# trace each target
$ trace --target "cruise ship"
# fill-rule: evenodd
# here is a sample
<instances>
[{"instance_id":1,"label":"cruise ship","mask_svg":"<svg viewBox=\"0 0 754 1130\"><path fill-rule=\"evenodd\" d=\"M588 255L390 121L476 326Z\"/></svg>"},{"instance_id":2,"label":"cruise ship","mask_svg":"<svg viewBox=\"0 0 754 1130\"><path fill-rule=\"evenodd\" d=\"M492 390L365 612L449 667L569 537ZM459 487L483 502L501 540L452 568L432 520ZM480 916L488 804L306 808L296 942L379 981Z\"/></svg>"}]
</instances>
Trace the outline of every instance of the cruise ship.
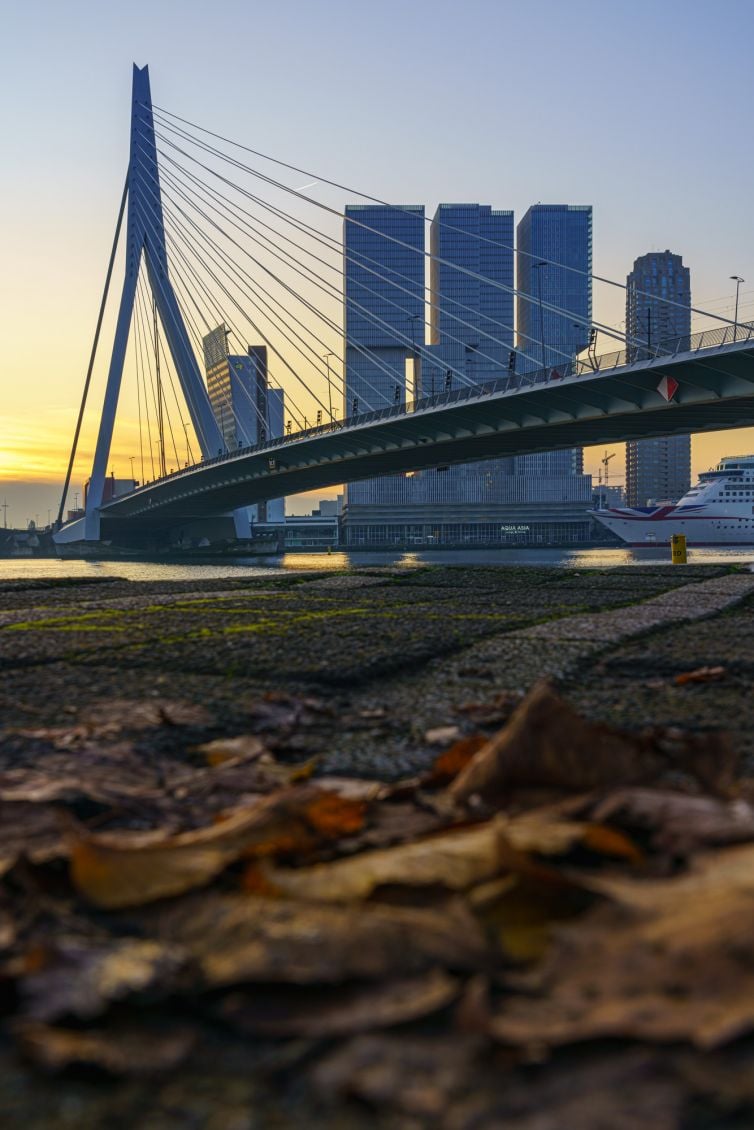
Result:
<instances>
[{"instance_id":1,"label":"cruise ship","mask_svg":"<svg viewBox=\"0 0 754 1130\"><path fill-rule=\"evenodd\" d=\"M701 474L698 481L676 505L664 504L643 508L607 508L594 511L594 517L633 548L669 544L672 534L686 535L688 546L754 546L754 455L724 457L715 468Z\"/></svg>"}]
</instances>

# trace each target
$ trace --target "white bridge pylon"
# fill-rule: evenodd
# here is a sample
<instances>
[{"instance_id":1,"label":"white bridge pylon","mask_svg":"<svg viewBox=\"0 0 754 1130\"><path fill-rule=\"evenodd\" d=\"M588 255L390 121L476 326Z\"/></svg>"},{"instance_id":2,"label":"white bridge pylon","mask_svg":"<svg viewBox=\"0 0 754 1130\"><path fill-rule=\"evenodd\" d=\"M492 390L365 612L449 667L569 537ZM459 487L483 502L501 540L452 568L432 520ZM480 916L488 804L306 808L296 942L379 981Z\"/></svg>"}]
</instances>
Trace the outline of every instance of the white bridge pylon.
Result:
<instances>
[{"instance_id":1,"label":"white bridge pylon","mask_svg":"<svg viewBox=\"0 0 754 1130\"><path fill-rule=\"evenodd\" d=\"M105 394L87 497L83 530L66 529L66 540L98 541L100 537L100 511L127 346L142 255L144 259L149 283L202 455L206 459L222 448L223 442L169 276L148 67L133 67L130 154L127 187L128 202L125 271ZM236 517L236 535L248 534L248 525L239 513Z\"/></svg>"}]
</instances>

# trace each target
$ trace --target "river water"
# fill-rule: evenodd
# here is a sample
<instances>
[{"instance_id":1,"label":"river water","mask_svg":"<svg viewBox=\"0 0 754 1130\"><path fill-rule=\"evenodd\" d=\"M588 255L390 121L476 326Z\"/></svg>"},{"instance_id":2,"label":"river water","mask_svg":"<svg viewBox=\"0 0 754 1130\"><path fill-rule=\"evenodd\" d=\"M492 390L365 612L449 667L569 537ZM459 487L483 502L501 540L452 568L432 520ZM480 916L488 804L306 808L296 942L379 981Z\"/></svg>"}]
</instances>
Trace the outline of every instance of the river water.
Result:
<instances>
[{"instance_id":1,"label":"river water","mask_svg":"<svg viewBox=\"0 0 754 1130\"><path fill-rule=\"evenodd\" d=\"M431 564L537 566L554 566L573 569L639 565L671 565L669 548L663 547L634 549L597 547L580 549L505 549L431 551L296 553L273 557L255 557L210 561L185 562L119 560L99 561L45 559L0 559L0 581L10 579L31 579L117 577L135 581L216 579L275 575L282 571L333 570L362 565L402 565ZM743 549L697 549L688 551L689 564L746 564L754 568L754 547Z\"/></svg>"}]
</instances>

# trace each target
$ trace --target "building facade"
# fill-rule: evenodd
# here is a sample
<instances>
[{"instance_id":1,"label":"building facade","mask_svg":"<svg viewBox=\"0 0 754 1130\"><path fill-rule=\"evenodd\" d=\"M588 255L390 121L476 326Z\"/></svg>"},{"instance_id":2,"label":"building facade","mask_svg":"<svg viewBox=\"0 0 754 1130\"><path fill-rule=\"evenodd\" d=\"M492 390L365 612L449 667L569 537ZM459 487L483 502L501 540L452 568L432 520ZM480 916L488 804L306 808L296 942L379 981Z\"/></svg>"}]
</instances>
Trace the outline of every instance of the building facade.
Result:
<instances>
[{"instance_id":1,"label":"building facade","mask_svg":"<svg viewBox=\"0 0 754 1130\"><path fill-rule=\"evenodd\" d=\"M514 346L514 298L513 211L493 210L488 204L440 204L430 227L430 292L429 343L436 365L428 359L423 364L422 395L429 395L466 383L485 383L507 374L509 355Z\"/></svg>"},{"instance_id":2,"label":"building facade","mask_svg":"<svg viewBox=\"0 0 754 1130\"><path fill-rule=\"evenodd\" d=\"M631 272L627 277L626 300L626 347L630 358L639 359L659 349L670 354L682 350L689 340L691 331L691 297L689 268L684 266L681 256L666 250L662 252L651 252L636 259ZM674 436L631 441L626 444L626 496L629 507L644 506L655 501L678 501L690 487L691 465L691 436Z\"/></svg>"},{"instance_id":3,"label":"building facade","mask_svg":"<svg viewBox=\"0 0 754 1130\"><path fill-rule=\"evenodd\" d=\"M348 205L345 210L343 236L344 320L345 345L344 418L406 401L407 362L415 357L416 347L424 344L425 304L425 234L424 207L416 205L394 207L375 205Z\"/></svg>"},{"instance_id":4,"label":"building facade","mask_svg":"<svg viewBox=\"0 0 754 1130\"><path fill-rule=\"evenodd\" d=\"M592 207L587 205L537 205L529 208L517 227L517 346L519 371L530 371L543 368L556 369L570 361L588 346L592 313ZM581 474L583 470L583 454L581 448L519 457L516 464L518 473L531 476Z\"/></svg>"},{"instance_id":5,"label":"building facade","mask_svg":"<svg viewBox=\"0 0 754 1130\"><path fill-rule=\"evenodd\" d=\"M488 545L511 546L572 544L588 542L592 535L592 489L590 476L558 476L533 480L529 476L511 475L499 460L483 464L472 464L384 478L380 503L375 503L359 482L351 485L349 503L342 526L343 542L346 546L382 547L406 545L436 545L453 546Z\"/></svg>"},{"instance_id":6,"label":"building facade","mask_svg":"<svg viewBox=\"0 0 754 1130\"><path fill-rule=\"evenodd\" d=\"M248 347L248 354L230 355L227 349L227 328L222 323L203 338L203 350L208 393L213 413L220 429L226 451L256 444L283 435L284 405L284 390L268 388L267 349L262 345ZM285 499L275 499L246 508L250 522L283 521L285 516Z\"/></svg>"},{"instance_id":7,"label":"building facade","mask_svg":"<svg viewBox=\"0 0 754 1130\"><path fill-rule=\"evenodd\" d=\"M358 414L359 407L384 408L392 383L394 403L406 396L405 369L414 370L416 393L426 396L506 376L515 357L513 212L478 204L440 204L430 230L429 303L429 341L424 342L424 210L370 206L347 209L344 240L346 415ZM346 545L446 544L570 544L590 540L591 477L582 475L579 461L570 451L563 456L539 455L520 459L505 458L365 481L348 485L342 525ZM366 267L380 275L379 287Z\"/></svg>"}]
</instances>

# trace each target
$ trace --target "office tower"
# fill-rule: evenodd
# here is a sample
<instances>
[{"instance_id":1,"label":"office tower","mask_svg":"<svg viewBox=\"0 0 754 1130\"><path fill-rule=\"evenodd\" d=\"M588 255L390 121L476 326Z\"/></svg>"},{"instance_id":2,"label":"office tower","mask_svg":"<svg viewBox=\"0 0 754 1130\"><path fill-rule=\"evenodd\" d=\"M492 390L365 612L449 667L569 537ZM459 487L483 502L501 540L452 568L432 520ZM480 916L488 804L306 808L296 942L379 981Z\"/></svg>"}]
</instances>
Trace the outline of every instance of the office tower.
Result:
<instances>
[{"instance_id":1,"label":"office tower","mask_svg":"<svg viewBox=\"0 0 754 1130\"><path fill-rule=\"evenodd\" d=\"M284 406L282 390L269 390L267 366L267 350L265 346L250 346L246 355L229 355L227 347L228 330L222 323L204 337L202 341L209 399L224 442L224 450L228 451L255 444L282 434ZM270 513L284 513L284 498L247 508L251 522L271 520Z\"/></svg>"},{"instance_id":2,"label":"office tower","mask_svg":"<svg viewBox=\"0 0 754 1130\"><path fill-rule=\"evenodd\" d=\"M407 368L410 361L412 385L418 384L419 348L424 346L425 327L425 242L423 206L348 205L345 211L343 237L344 319L344 348L345 370L343 415L347 417L404 403L414 392L407 393ZM369 502L379 500L382 481L379 477L359 483L360 496ZM346 499L352 488L347 486Z\"/></svg>"},{"instance_id":3,"label":"office tower","mask_svg":"<svg viewBox=\"0 0 754 1130\"><path fill-rule=\"evenodd\" d=\"M519 356L519 372L564 366L588 345L592 311L592 208L586 205L537 205L529 208L517 227L517 348ZM524 474L579 474L583 468L582 449L569 449L564 451L517 457L517 471Z\"/></svg>"},{"instance_id":4,"label":"office tower","mask_svg":"<svg viewBox=\"0 0 754 1130\"><path fill-rule=\"evenodd\" d=\"M627 280L626 301L626 346L629 357L638 360L657 350L672 353L684 348L690 336L691 318L690 270L683 265L682 257L666 250L646 254L636 259ZM645 506L651 501L679 500L690 487L690 436L673 436L627 442L626 448L626 493L628 506Z\"/></svg>"},{"instance_id":5,"label":"office tower","mask_svg":"<svg viewBox=\"0 0 754 1130\"><path fill-rule=\"evenodd\" d=\"M341 529L347 546L569 544L590 540L591 477L547 472L536 477L511 474L516 460L506 457L349 484ZM440 204L433 220L430 235L430 341L425 347L418 333L401 352L385 329L381 349L399 369L416 346L421 355L419 394L427 397L507 376L513 342L513 214L477 204ZM415 306L402 312L396 295L380 316L393 327L412 321L423 326L423 272L414 256L407 255L402 274L417 270L410 278ZM390 284L390 259L383 263L380 258L395 252L389 240L374 240L368 255ZM370 209L369 226L383 230L392 209ZM351 372L349 390L353 394L358 358L347 363ZM353 353L353 338L346 334L346 356ZM346 277L346 299L354 293L354 284ZM423 238L416 227L412 247ZM409 299L403 279L402 304Z\"/></svg>"},{"instance_id":6,"label":"office tower","mask_svg":"<svg viewBox=\"0 0 754 1130\"><path fill-rule=\"evenodd\" d=\"M514 346L513 259L513 213L477 204L440 204L435 214L430 230L430 344L438 365L424 364L423 395L428 395L471 382L482 383L507 375L509 355Z\"/></svg>"},{"instance_id":7,"label":"office tower","mask_svg":"<svg viewBox=\"0 0 754 1130\"><path fill-rule=\"evenodd\" d=\"M423 206L348 205L345 211L343 236L345 356L344 413L346 417L406 401L406 362L415 354L415 347L424 346L424 255L425 243Z\"/></svg>"},{"instance_id":8,"label":"office tower","mask_svg":"<svg viewBox=\"0 0 754 1130\"><path fill-rule=\"evenodd\" d=\"M203 338L203 348L209 398L213 413L220 429L226 451L260 442L267 436L266 413L267 373L266 346L251 346L247 355L229 355L227 347L227 328L221 324Z\"/></svg>"}]
</instances>

